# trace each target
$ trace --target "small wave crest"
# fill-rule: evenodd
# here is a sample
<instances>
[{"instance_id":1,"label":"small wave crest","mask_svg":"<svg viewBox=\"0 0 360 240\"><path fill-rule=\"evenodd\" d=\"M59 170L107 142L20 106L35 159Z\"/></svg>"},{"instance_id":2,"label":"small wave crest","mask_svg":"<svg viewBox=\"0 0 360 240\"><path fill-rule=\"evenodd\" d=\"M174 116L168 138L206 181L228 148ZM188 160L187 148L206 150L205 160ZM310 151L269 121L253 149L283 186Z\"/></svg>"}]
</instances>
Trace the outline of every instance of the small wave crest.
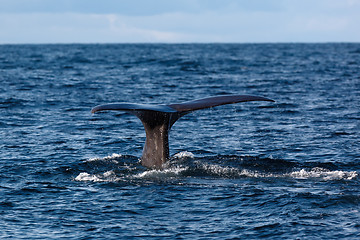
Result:
<instances>
[{"instance_id":1,"label":"small wave crest","mask_svg":"<svg viewBox=\"0 0 360 240\"><path fill-rule=\"evenodd\" d=\"M118 181L119 179L116 175L114 171L107 171L107 172L100 174L90 174L86 172L84 172L80 173L76 178L75 176L75 181L83 181L102 182L109 182Z\"/></svg>"},{"instance_id":2,"label":"small wave crest","mask_svg":"<svg viewBox=\"0 0 360 240\"><path fill-rule=\"evenodd\" d=\"M186 151L181 151L183 152L180 152L174 155L173 158L181 159L188 158L194 158L194 154L190 152Z\"/></svg>"},{"instance_id":3,"label":"small wave crest","mask_svg":"<svg viewBox=\"0 0 360 240\"><path fill-rule=\"evenodd\" d=\"M114 160L115 162L119 162L115 160L122 157L122 155L120 154L113 153L112 155L101 158L91 158L85 161L90 162L98 161L109 160Z\"/></svg>"},{"instance_id":4,"label":"small wave crest","mask_svg":"<svg viewBox=\"0 0 360 240\"><path fill-rule=\"evenodd\" d=\"M135 178L155 179L162 179L178 177L188 170L188 167L171 167L173 168L169 168L162 170L148 170L144 172L134 175Z\"/></svg>"},{"instance_id":5,"label":"small wave crest","mask_svg":"<svg viewBox=\"0 0 360 240\"><path fill-rule=\"evenodd\" d=\"M339 170L331 171L327 169L319 168L316 167L309 170L302 169L298 171L294 171L289 174L287 174L291 177L299 179L319 178L323 180L350 180L355 179L358 175L359 174L355 171L341 171Z\"/></svg>"}]
</instances>

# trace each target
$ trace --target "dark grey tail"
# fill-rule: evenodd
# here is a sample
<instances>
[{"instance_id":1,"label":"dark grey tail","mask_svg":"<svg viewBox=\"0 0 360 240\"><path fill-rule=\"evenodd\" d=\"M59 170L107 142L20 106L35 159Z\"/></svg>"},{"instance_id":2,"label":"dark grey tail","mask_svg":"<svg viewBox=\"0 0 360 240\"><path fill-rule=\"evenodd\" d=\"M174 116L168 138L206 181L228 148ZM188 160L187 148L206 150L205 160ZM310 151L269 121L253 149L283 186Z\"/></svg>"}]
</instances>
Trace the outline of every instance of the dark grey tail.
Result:
<instances>
[{"instance_id":1,"label":"dark grey tail","mask_svg":"<svg viewBox=\"0 0 360 240\"><path fill-rule=\"evenodd\" d=\"M90 111L93 113L100 111L111 110L124 111L132 114L138 117L143 123L146 133L146 139L141 160L141 164L149 168L161 169L163 165L169 158L169 154L168 133L174 123L181 117L193 111L228 104L251 101L269 101L273 102L273 100L267 98L247 95L228 95L226 96L220 96L201 99L177 104L163 105L138 104L126 103L114 103L96 106Z\"/></svg>"}]
</instances>

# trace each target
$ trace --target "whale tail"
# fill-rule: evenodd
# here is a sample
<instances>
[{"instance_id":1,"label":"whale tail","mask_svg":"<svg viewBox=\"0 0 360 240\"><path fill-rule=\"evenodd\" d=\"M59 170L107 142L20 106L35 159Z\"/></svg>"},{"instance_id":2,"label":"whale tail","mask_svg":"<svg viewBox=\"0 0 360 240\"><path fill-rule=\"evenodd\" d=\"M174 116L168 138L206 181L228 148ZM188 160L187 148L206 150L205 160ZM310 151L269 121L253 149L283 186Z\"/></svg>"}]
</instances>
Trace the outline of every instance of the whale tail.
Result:
<instances>
[{"instance_id":1,"label":"whale tail","mask_svg":"<svg viewBox=\"0 0 360 240\"><path fill-rule=\"evenodd\" d=\"M125 111L138 117L141 121L145 129L146 134L146 138L141 159L141 164L147 168L162 169L163 164L169 159L169 144L168 139L169 131L174 123L180 118L185 115L196 110L204 109L227 104L252 101L269 101L274 102L274 100L262 97L247 95L228 95L224 96L211 97L182 103L165 105L140 104L126 103L111 103L94 107L91 111L92 113L109 110Z\"/></svg>"}]
</instances>

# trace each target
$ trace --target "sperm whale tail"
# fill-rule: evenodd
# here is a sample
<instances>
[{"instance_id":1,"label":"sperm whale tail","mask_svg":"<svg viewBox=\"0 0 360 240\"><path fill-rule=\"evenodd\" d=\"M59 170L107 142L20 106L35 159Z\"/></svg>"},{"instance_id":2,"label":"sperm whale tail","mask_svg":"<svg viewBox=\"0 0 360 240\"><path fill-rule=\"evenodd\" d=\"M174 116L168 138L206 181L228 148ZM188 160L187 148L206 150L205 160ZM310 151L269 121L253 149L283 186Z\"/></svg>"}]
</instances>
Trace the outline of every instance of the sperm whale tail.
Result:
<instances>
[{"instance_id":1,"label":"sperm whale tail","mask_svg":"<svg viewBox=\"0 0 360 240\"><path fill-rule=\"evenodd\" d=\"M273 100L263 97L247 95L227 95L223 96L219 96L206 98L182 103L165 105L140 104L126 103L111 103L94 107L91 111L93 113L101 111L110 110L125 111L138 117L142 122L146 132L146 139L141 159L141 164L147 168L161 169L163 165L169 158L169 152L168 133L174 123L183 116L193 111L228 104L252 101L269 101L273 102Z\"/></svg>"}]
</instances>

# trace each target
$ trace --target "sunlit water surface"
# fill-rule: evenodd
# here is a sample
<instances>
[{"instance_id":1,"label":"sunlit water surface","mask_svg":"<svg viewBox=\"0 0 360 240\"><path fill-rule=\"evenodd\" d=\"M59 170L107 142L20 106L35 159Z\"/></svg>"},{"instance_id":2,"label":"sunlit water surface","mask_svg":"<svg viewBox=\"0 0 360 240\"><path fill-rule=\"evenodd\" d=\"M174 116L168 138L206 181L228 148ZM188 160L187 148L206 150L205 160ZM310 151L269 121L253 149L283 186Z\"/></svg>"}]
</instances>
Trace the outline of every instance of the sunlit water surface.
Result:
<instances>
[{"instance_id":1,"label":"sunlit water surface","mask_svg":"<svg viewBox=\"0 0 360 240\"><path fill-rule=\"evenodd\" d=\"M134 238L159 239L242 239L246 238L293 239L360 239L360 162L360 44L237 44L137 45L125 44L121 45L0 45L0 214L0 239L130 239ZM141 122L135 117L123 112L110 112L93 115L89 111L96 105L111 102L123 102L168 104L224 94L250 94L273 98L277 103L255 102L222 106L186 115L174 125L170 134L170 147L171 159L164 170L148 170L139 163L145 136Z\"/></svg>"}]
</instances>

